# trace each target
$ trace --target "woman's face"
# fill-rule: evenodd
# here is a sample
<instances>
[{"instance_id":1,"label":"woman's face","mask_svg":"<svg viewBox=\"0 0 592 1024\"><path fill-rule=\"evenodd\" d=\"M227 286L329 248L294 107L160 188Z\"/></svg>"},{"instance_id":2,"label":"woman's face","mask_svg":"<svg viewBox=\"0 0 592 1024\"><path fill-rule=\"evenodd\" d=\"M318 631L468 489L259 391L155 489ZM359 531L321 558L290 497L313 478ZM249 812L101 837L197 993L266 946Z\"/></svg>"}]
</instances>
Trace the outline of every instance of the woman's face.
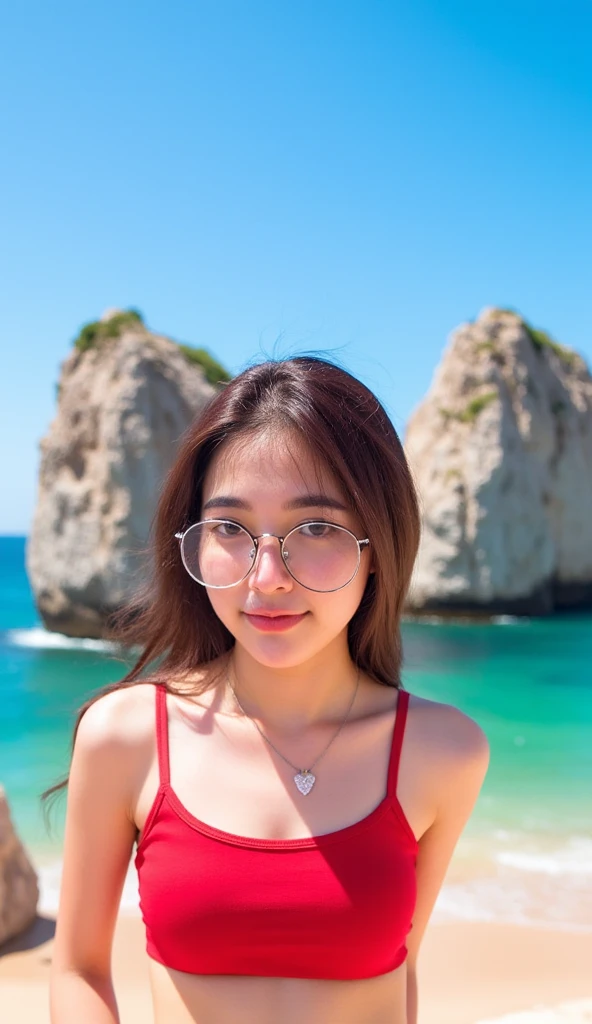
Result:
<instances>
[{"instance_id":1,"label":"woman's face","mask_svg":"<svg viewBox=\"0 0 592 1024\"><path fill-rule=\"evenodd\" d=\"M319 467L304 444L288 432L270 434L238 438L222 445L208 467L203 486L201 518L227 518L243 526L255 537L265 533L283 536L298 525L315 520L333 523L351 530L359 540L365 537L360 523L328 469ZM367 547L362 547L359 570L351 582L338 591L321 593L307 589L292 578L282 560L279 542L273 536L261 539L254 567L243 582L226 589L208 588L208 595L214 611L246 652L261 664L271 667L286 668L297 666L332 646L342 654L347 647L347 626L361 600L369 573L370 555ZM284 613L295 617L279 621L279 630L261 613Z\"/></svg>"}]
</instances>

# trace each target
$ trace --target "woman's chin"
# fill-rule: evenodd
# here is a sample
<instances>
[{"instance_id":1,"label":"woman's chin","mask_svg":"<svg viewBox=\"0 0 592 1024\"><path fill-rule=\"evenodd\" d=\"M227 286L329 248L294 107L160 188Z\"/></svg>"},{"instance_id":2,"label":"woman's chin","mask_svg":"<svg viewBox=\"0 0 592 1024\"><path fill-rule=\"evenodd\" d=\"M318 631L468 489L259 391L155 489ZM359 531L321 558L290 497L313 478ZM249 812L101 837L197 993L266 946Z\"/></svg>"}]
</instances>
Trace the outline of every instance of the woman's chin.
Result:
<instances>
[{"instance_id":1,"label":"woman's chin","mask_svg":"<svg viewBox=\"0 0 592 1024\"><path fill-rule=\"evenodd\" d=\"M263 643L255 645L247 645L238 643L253 660L266 667L277 669L288 669L293 668L308 660L311 655L301 647L296 648L292 645L274 643Z\"/></svg>"},{"instance_id":2,"label":"woman's chin","mask_svg":"<svg viewBox=\"0 0 592 1024\"><path fill-rule=\"evenodd\" d=\"M238 632L235 636L235 646L241 649L249 657L263 666L273 669L291 669L306 662L326 645L322 642L317 645L303 643L302 638L296 639L286 634L262 634L256 637L242 635Z\"/></svg>"}]
</instances>

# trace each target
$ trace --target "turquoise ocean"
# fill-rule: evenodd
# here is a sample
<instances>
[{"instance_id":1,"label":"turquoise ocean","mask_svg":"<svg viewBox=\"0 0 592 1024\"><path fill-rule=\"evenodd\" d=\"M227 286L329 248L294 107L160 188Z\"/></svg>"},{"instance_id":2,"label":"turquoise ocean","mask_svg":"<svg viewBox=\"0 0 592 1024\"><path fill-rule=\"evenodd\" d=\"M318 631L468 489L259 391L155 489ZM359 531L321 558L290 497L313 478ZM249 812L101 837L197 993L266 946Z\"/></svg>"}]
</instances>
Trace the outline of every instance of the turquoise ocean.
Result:
<instances>
[{"instance_id":1,"label":"turquoise ocean","mask_svg":"<svg viewBox=\"0 0 592 1024\"><path fill-rule=\"evenodd\" d=\"M489 624L448 624L437 621L407 622L402 626L405 658L403 682L412 693L459 707L477 721L487 734L491 748L490 768L475 809L459 843L434 912L434 919L495 920L592 932L592 614L571 614L550 619L520 619L504 616ZM37 614L25 570L25 537L0 537L0 782L6 790L14 823L38 870L41 883L41 910L51 912L57 907L65 799L61 798L52 812L53 834L46 829L38 795L67 771L75 709L99 687L122 676L127 666L106 642L72 639L45 631ZM137 914L136 876L131 865L121 904L124 911Z\"/></svg>"}]
</instances>

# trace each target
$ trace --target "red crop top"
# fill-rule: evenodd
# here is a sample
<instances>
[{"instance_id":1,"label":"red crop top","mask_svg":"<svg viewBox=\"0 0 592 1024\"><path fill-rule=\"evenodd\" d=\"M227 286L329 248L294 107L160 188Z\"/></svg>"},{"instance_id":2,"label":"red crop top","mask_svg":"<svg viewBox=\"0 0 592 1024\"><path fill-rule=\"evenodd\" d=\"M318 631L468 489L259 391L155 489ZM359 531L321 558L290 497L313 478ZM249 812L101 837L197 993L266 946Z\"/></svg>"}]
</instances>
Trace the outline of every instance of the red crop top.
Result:
<instances>
[{"instance_id":1,"label":"red crop top","mask_svg":"<svg viewBox=\"0 0 592 1024\"><path fill-rule=\"evenodd\" d=\"M148 956L173 969L194 974L217 974L330 979L362 979L390 972L406 960L406 942L415 907L417 842L395 793L409 698L408 691L399 690L385 797L364 819L338 830L312 837L288 840L249 838L222 831L197 819L183 806L170 785L166 690L156 685L156 720L160 784L135 856Z\"/></svg>"}]
</instances>

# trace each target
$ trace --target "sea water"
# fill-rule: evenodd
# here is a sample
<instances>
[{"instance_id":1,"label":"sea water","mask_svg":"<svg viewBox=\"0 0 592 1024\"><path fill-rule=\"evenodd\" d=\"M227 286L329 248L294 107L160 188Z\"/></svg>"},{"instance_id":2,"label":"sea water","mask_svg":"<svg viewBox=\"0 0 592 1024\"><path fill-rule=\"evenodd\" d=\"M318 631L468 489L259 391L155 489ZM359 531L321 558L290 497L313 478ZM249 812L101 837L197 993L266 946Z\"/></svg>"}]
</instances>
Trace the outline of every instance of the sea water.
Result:
<instances>
[{"instance_id":1,"label":"sea water","mask_svg":"<svg viewBox=\"0 0 592 1024\"><path fill-rule=\"evenodd\" d=\"M447 624L437 621L403 623L404 660L403 683L410 693L456 706L477 721L487 735L492 750L489 771L473 813L458 844L434 912L434 919L494 920L592 931L592 614L571 614L539 619L500 617L490 624ZM52 811L54 837L46 832L39 794L66 774L76 708L98 688L121 677L129 666L103 641L71 639L45 630L36 612L25 569L25 538L0 537L0 782L6 789L15 825L41 875L43 910L53 910L57 904L65 798L61 798ZM121 907L137 913L137 887L131 867Z\"/></svg>"}]
</instances>

